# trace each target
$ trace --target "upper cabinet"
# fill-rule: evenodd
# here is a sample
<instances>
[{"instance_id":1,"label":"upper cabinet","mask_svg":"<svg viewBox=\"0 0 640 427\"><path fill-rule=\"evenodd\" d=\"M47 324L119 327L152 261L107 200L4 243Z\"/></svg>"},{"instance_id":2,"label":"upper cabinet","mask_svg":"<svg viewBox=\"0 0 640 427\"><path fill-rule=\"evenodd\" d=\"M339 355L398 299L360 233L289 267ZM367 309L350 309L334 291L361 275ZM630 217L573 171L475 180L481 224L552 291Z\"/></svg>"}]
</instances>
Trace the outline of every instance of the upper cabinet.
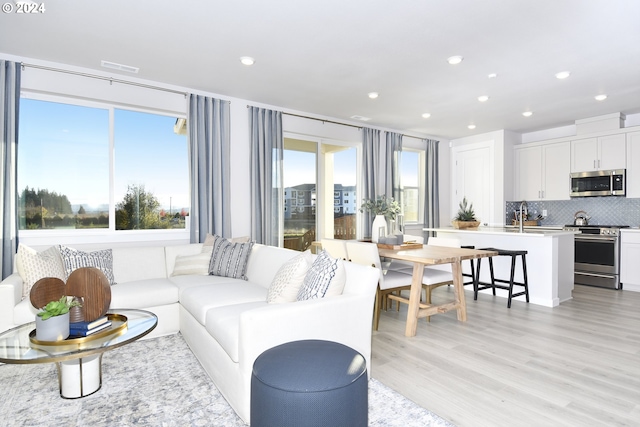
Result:
<instances>
[{"instance_id":1,"label":"upper cabinet","mask_svg":"<svg viewBox=\"0 0 640 427\"><path fill-rule=\"evenodd\" d=\"M626 168L626 134L615 134L604 136L573 140L571 142L571 172L583 172L599 170L603 170L622 169Z\"/></svg>"},{"instance_id":2,"label":"upper cabinet","mask_svg":"<svg viewBox=\"0 0 640 427\"><path fill-rule=\"evenodd\" d=\"M640 198L640 132L627 133L626 143L627 147L627 154L626 191L627 189L626 196L629 198Z\"/></svg>"},{"instance_id":3,"label":"upper cabinet","mask_svg":"<svg viewBox=\"0 0 640 427\"><path fill-rule=\"evenodd\" d=\"M565 142L527 147L515 147L514 172L515 177L514 200L570 200L570 174L571 148L569 142Z\"/></svg>"}]
</instances>

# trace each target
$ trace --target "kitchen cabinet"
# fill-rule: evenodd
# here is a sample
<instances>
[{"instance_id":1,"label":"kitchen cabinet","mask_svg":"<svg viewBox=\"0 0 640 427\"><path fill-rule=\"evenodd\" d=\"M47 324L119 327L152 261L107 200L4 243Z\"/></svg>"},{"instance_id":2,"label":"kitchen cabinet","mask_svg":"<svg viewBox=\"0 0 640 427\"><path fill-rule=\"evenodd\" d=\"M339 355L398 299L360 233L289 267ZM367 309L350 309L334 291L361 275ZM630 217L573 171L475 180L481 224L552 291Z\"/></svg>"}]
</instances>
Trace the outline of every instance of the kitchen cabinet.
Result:
<instances>
[{"instance_id":1,"label":"kitchen cabinet","mask_svg":"<svg viewBox=\"0 0 640 427\"><path fill-rule=\"evenodd\" d=\"M640 132L627 133L626 144L627 151L626 178L626 182L627 198L640 198Z\"/></svg>"},{"instance_id":2,"label":"kitchen cabinet","mask_svg":"<svg viewBox=\"0 0 640 427\"><path fill-rule=\"evenodd\" d=\"M604 136L573 140L571 142L571 172L583 172L599 170L603 170L622 169L626 168L626 138L624 133Z\"/></svg>"},{"instance_id":3,"label":"kitchen cabinet","mask_svg":"<svg viewBox=\"0 0 640 427\"><path fill-rule=\"evenodd\" d=\"M514 163L515 171L514 196L515 200L570 200L570 163L571 151L569 142L564 142L528 147L518 147L514 149L515 158Z\"/></svg>"},{"instance_id":4,"label":"kitchen cabinet","mask_svg":"<svg viewBox=\"0 0 640 427\"><path fill-rule=\"evenodd\" d=\"M621 230L620 273L620 280L625 290L640 290L640 264L638 261L640 258L640 231L636 230Z\"/></svg>"}]
</instances>

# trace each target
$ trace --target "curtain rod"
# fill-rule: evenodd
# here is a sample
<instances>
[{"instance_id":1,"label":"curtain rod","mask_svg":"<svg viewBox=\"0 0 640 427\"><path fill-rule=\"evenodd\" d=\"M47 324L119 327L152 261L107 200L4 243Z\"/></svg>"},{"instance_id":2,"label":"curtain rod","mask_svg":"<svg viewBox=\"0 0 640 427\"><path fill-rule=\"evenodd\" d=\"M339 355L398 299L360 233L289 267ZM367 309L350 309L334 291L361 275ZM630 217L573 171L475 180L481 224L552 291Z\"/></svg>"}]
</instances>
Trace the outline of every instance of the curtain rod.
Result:
<instances>
[{"instance_id":1,"label":"curtain rod","mask_svg":"<svg viewBox=\"0 0 640 427\"><path fill-rule=\"evenodd\" d=\"M281 114L302 118L314 120L321 121L324 123L330 123L345 126L354 127L360 130L364 127L363 126L359 126L346 123L344 123L328 120L312 117L289 113L284 112ZM406 136L412 138L419 139L423 140L428 138L418 137L414 136L405 134L401 134L402 136Z\"/></svg>"},{"instance_id":2,"label":"curtain rod","mask_svg":"<svg viewBox=\"0 0 640 427\"><path fill-rule=\"evenodd\" d=\"M130 81L97 75L80 72L49 67L21 62L21 66L23 70L27 67L44 70L69 74L85 77L108 81L111 83L115 82L117 83L130 85L155 90L156 90L183 95L187 97L189 93L170 89Z\"/></svg>"}]
</instances>

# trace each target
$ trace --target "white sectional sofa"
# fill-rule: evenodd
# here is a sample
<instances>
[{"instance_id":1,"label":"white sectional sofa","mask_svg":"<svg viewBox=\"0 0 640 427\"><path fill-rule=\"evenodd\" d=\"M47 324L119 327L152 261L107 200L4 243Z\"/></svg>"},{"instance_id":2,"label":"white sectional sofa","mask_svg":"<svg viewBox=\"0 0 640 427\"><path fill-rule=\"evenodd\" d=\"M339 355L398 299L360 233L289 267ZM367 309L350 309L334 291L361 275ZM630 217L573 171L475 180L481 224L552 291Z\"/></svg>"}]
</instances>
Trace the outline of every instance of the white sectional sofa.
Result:
<instances>
[{"instance_id":1,"label":"white sectional sofa","mask_svg":"<svg viewBox=\"0 0 640 427\"><path fill-rule=\"evenodd\" d=\"M113 248L113 274L116 284L112 286L111 308L138 308L154 312L158 317L158 325L150 337L181 332L190 347L218 388L241 418L249 423L250 407L250 384L253 362L262 352L279 344L302 339L324 339L348 345L363 354L370 370L372 313L379 272L375 268L344 262L346 281L341 295L287 303L267 303L267 293L273 279L281 265L301 253L285 249L255 244L249 256L246 271L247 280L199 274L172 276L176 257L202 253L202 243L171 246L155 246L132 248ZM22 299L23 280L17 272L0 282L0 331L22 324L33 321L37 311L31 305L28 298ZM83 250L105 249L84 247Z\"/></svg>"}]
</instances>

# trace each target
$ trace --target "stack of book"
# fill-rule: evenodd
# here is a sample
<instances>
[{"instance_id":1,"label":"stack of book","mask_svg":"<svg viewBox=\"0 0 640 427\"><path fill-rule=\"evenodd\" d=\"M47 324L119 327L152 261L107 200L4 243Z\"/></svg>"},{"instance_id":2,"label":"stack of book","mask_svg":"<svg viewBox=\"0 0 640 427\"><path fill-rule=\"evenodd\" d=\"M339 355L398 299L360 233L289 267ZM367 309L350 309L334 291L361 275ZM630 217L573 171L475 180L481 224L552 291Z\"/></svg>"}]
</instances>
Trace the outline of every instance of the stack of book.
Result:
<instances>
[{"instance_id":1,"label":"stack of book","mask_svg":"<svg viewBox=\"0 0 640 427\"><path fill-rule=\"evenodd\" d=\"M104 316L89 322L84 321L82 322L76 322L70 323L70 337L85 337L110 327L111 323L107 316Z\"/></svg>"}]
</instances>

